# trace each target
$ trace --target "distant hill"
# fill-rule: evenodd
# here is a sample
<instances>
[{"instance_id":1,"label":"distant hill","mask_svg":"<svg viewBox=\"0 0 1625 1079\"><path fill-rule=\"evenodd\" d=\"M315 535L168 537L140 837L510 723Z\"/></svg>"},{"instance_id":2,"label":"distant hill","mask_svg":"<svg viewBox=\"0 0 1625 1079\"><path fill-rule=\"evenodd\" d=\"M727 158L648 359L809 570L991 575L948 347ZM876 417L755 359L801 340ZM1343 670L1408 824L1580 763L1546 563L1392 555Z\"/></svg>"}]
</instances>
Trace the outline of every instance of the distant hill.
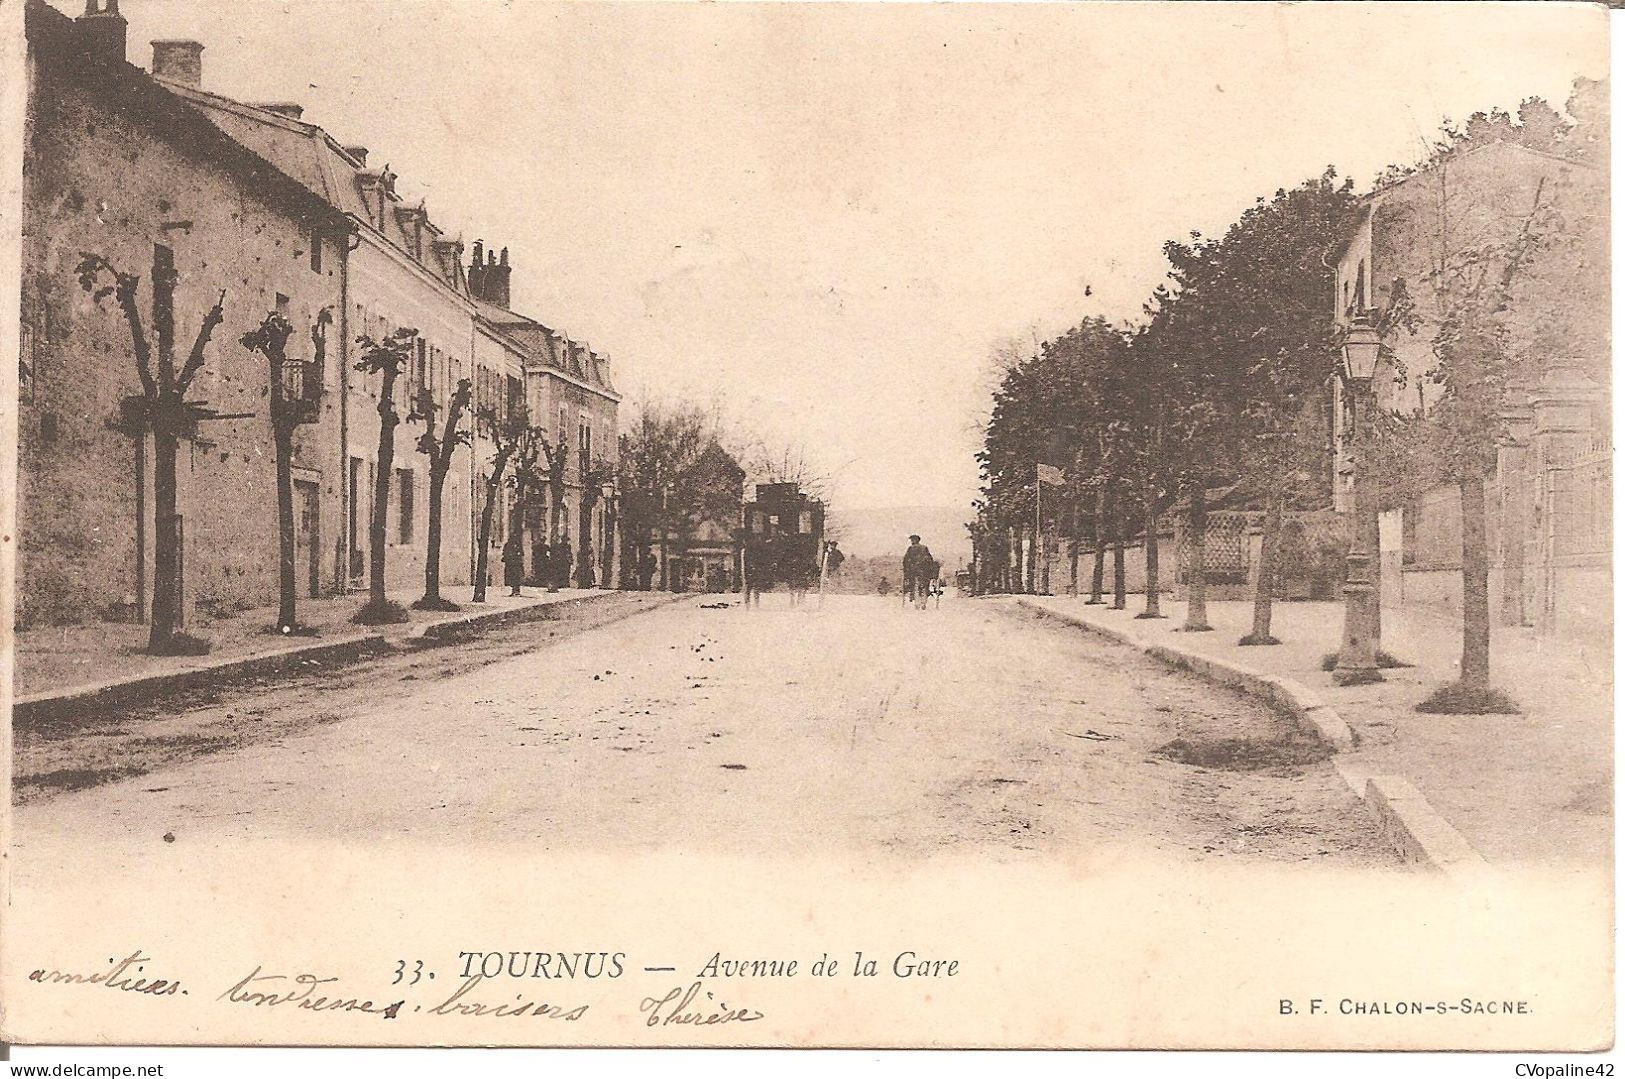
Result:
<instances>
[{"instance_id":1,"label":"distant hill","mask_svg":"<svg viewBox=\"0 0 1625 1079\"><path fill-rule=\"evenodd\" d=\"M972 510L941 506L874 508L848 508L836 505L830 509L830 533L838 539L841 550L850 557L867 558L893 557L900 560L910 534L918 533L947 573L970 563L971 543L965 527Z\"/></svg>"}]
</instances>

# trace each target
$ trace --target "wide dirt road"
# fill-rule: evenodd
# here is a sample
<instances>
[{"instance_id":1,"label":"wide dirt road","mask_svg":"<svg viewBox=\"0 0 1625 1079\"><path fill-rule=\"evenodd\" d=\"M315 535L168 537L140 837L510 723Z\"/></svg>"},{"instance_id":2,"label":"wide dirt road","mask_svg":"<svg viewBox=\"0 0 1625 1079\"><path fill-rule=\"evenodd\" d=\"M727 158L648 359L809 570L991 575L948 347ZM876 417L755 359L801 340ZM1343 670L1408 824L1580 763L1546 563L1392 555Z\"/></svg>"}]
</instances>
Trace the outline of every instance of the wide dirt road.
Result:
<instances>
[{"instance_id":1,"label":"wide dirt road","mask_svg":"<svg viewBox=\"0 0 1625 1079\"><path fill-rule=\"evenodd\" d=\"M1372 865L1384 862L1351 795L1319 753L1261 705L1164 668L1128 649L993 602L948 598L937 611L909 611L893 599L836 596L797 610L776 594L759 610L706 607L696 598L551 642L539 626L525 648L475 669L375 665L364 684L335 695L316 723L286 726L139 775L30 801L15 816L18 847L210 842L277 837L406 838L460 844L516 840L552 850L678 849L736 853L1061 853L1105 857L1254 860ZM210 702L215 713L253 706L245 699Z\"/></svg>"}]
</instances>

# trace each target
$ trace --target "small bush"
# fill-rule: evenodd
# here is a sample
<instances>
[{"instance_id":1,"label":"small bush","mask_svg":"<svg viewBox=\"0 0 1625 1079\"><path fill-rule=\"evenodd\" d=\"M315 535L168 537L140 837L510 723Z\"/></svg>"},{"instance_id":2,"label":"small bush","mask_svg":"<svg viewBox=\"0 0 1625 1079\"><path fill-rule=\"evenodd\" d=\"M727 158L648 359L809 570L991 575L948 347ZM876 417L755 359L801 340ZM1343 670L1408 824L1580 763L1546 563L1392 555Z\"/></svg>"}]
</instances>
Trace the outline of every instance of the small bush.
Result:
<instances>
[{"instance_id":1,"label":"small bush","mask_svg":"<svg viewBox=\"0 0 1625 1079\"><path fill-rule=\"evenodd\" d=\"M404 623L410 620L410 615L406 608L398 602L386 600L380 605L369 600L351 619L353 623L365 625L380 625Z\"/></svg>"},{"instance_id":2,"label":"small bush","mask_svg":"<svg viewBox=\"0 0 1625 1079\"><path fill-rule=\"evenodd\" d=\"M430 598L426 597L419 599L412 604L413 609L426 611L447 612L454 612L462 610L460 605L443 597Z\"/></svg>"},{"instance_id":3,"label":"small bush","mask_svg":"<svg viewBox=\"0 0 1625 1079\"><path fill-rule=\"evenodd\" d=\"M1510 697L1501 691L1488 686L1471 686L1458 682L1441 686L1416 706L1416 711L1425 713L1463 715L1500 714L1521 714L1521 710Z\"/></svg>"}]
</instances>

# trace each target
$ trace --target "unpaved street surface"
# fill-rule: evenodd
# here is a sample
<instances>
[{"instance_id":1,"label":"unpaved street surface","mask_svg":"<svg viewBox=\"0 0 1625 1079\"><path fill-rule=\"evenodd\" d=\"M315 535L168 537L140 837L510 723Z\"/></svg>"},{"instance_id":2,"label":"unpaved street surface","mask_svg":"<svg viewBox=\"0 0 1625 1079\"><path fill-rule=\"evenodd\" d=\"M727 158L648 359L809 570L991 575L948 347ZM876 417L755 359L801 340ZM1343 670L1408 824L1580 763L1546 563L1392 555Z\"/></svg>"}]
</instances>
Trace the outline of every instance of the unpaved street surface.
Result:
<instances>
[{"instance_id":1,"label":"unpaved street surface","mask_svg":"<svg viewBox=\"0 0 1625 1079\"><path fill-rule=\"evenodd\" d=\"M521 841L551 850L677 849L737 853L843 852L1041 854L1384 865L1359 806L1319 751L1264 706L1162 667L1131 650L993 601L950 600L934 611L907 611L894 599L838 596L795 610L776 594L759 610L709 607L696 597L570 635L543 621L477 641L378 659L336 674L227 689L166 715L131 714L18 742L25 801L16 814L17 844L208 842L315 834L361 841L383 836L462 844Z\"/></svg>"}]
</instances>

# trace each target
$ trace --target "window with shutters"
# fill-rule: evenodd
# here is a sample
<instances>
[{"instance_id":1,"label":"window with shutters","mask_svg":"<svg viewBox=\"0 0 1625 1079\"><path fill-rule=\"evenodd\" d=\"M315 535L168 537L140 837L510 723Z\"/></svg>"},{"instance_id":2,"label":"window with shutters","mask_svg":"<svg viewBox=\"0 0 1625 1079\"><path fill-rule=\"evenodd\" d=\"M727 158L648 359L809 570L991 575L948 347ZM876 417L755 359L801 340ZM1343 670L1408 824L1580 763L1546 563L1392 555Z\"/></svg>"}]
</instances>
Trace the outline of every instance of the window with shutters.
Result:
<instances>
[{"instance_id":1,"label":"window with shutters","mask_svg":"<svg viewBox=\"0 0 1625 1079\"><path fill-rule=\"evenodd\" d=\"M403 545L412 544L414 536L413 526L415 505L414 474L413 469L396 469L396 477L398 492L397 542Z\"/></svg>"}]
</instances>

